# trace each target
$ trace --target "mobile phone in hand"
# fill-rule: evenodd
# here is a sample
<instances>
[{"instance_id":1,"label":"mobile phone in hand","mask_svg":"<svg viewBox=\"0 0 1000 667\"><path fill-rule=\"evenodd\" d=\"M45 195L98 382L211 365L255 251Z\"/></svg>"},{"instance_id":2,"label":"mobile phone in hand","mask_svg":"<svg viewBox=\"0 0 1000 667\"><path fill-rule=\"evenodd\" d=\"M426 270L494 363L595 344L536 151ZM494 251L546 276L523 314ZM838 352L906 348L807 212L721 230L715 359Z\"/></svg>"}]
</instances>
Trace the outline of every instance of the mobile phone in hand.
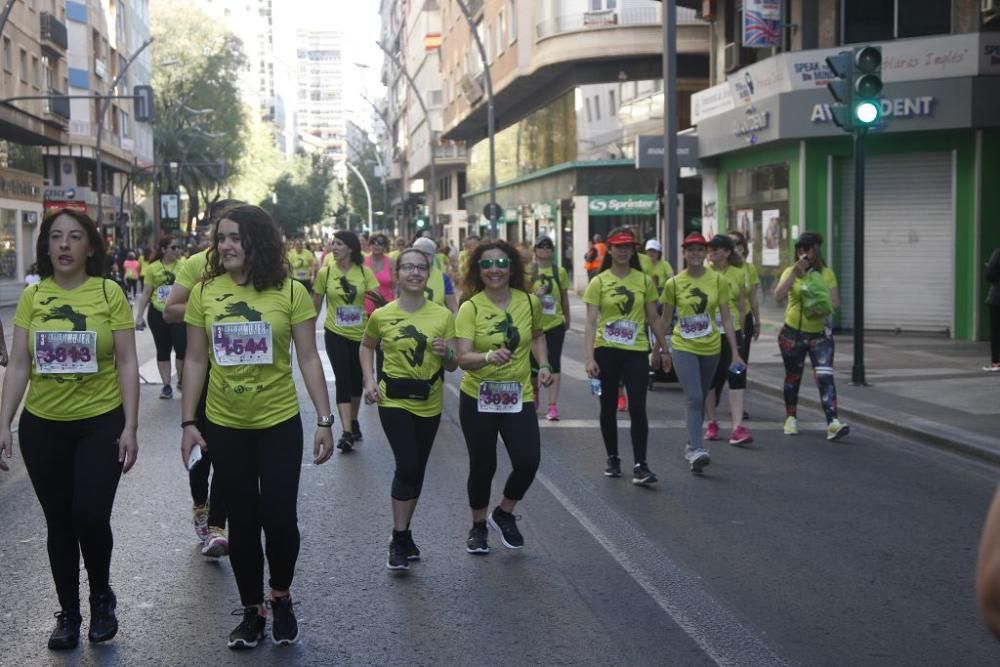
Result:
<instances>
[{"instance_id":1,"label":"mobile phone in hand","mask_svg":"<svg viewBox=\"0 0 1000 667\"><path fill-rule=\"evenodd\" d=\"M201 460L202 456L201 446L195 445L192 449L188 459L188 466L189 471Z\"/></svg>"}]
</instances>

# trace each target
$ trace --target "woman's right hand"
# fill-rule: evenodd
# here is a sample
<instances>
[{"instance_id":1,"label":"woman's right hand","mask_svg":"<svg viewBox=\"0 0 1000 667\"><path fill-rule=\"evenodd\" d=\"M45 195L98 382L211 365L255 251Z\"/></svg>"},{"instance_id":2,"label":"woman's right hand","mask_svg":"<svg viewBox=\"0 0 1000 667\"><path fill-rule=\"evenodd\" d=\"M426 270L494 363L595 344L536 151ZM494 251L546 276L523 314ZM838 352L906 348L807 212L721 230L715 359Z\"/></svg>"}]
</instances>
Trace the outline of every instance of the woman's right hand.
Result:
<instances>
[{"instance_id":1,"label":"woman's right hand","mask_svg":"<svg viewBox=\"0 0 1000 667\"><path fill-rule=\"evenodd\" d=\"M141 314L135 319L135 329L138 331L143 331L145 328L145 322Z\"/></svg>"},{"instance_id":2,"label":"woman's right hand","mask_svg":"<svg viewBox=\"0 0 1000 667\"><path fill-rule=\"evenodd\" d=\"M803 256L803 257L796 261L793 267L794 272L796 276L800 277L804 276L809 267L809 261L807 256Z\"/></svg>"},{"instance_id":3,"label":"woman's right hand","mask_svg":"<svg viewBox=\"0 0 1000 667\"><path fill-rule=\"evenodd\" d=\"M489 363L498 366L502 366L511 361L513 354L509 349L503 347L501 348L490 352L490 356Z\"/></svg>"},{"instance_id":4,"label":"woman's right hand","mask_svg":"<svg viewBox=\"0 0 1000 667\"><path fill-rule=\"evenodd\" d=\"M378 383L372 378L366 378L364 385L364 397L366 404L371 405L381 403L382 398Z\"/></svg>"},{"instance_id":5,"label":"woman's right hand","mask_svg":"<svg viewBox=\"0 0 1000 667\"><path fill-rule=\"evenodd\" d=\"M203 451L207 449L207 445L202 435L196 427L192 425L183 428L181 446L182 463L185 469L189 470L188 464L192 450L196 446L201 447Z\"/></svg>"},{"instance_id":6,"label":"woman's right hand","mask_svg":"<svg viewBox=\"0 0 1000 667\"><path fill-rule=\"evenodd\" d=\"M9 465L3 461L4 458L10 459L12 456L12 434L9 428L0 429L0 470L7 471L9 470Z\"/></svg>"},{"instance_id":7,"label":"woman's right hand","mask_svg":"<svg viewBox=\"0 0 1000 667\"><path fill-rule=\"evenodd\" d=\"M599 367L596 361L590 360L586 362L585 368L587 375L591 379L599 377L600 373Z\"/></svg>"}]
</instances>

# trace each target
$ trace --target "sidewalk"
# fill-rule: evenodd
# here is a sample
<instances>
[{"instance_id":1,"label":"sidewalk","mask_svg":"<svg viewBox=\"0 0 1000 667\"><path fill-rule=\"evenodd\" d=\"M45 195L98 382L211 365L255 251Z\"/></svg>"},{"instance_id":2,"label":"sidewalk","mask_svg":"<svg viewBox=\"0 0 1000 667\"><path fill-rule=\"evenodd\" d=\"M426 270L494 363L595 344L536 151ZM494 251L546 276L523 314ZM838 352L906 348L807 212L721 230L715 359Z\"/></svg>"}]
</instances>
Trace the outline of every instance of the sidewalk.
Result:
<instances>
[{"instance_id":1,"label":"sidewalk","mask_svg":"<svg viewBox=\"0 0 1000 667\"><path fill-rule=\"evenodd\" d=\"M938 336L898 335L882 332L868 332L865 337L865 363L867 386L857 387L850 384L853 361L853 339L849 333L836 336L835 376L839 415L849 424L870 426L995 463L1000 463L1000 374L984 372L981 367L989 362L988 342L957 341ZM752 344L748 377L750 389L765 392L782 401L784 371L776 339L781 322L765 320L759 340ZM820 408L818 392L809 377L809 362L800 392L799 406ZM571 297L572 329L582 334L585 308L580 297L573 293Z\"/></svg>"}]
</instances>

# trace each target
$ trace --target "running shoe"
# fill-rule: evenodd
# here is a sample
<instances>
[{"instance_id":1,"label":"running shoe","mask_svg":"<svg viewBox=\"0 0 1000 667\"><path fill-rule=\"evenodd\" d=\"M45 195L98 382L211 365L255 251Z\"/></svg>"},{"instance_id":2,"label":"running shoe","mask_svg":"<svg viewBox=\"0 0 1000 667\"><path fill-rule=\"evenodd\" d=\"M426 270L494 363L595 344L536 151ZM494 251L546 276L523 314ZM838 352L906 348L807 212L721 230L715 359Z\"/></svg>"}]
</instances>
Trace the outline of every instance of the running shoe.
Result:
<instances>
[{"instance_id":1,"label":"running shoe","mask_svg":"<svg viewBox=\"0 0 1000 667\"><path fill-rule=\"evenodd\" d=\"M743 421L749 421L751 418L750 414L748 411L744 410L743 412L743 416L742 417Z\"/></svg>"},{"instance_id":2,"label":"running shoe","mask_svg":"<svg viewBox=\"0 0 1000 667\"><path fill-rule=\"evenodd\" d=\"M607 466L604 472L604 475L610 477L621 477L622 475L620 458L616 456L609 456L607 460Z\"/></svg>"},{"instance_id":3,"label":"running shoe","mask_svg":"<svg viewBox=\"0 0 1000 667\"><path fill-rule=\"evenodd\" d=\"M633 476L632 483L636 485L644 486L658 482L656 475L650 470L645 462L639 462L641 463L636 463L633 469Z\"/></svg>"},{"instance_id":4,"label":"running shoe","mask_svg":"<svg viewBox=\"0 0 1000 667\"><path fill-rule=\"evenodd\" d=\"M548 404L548 410L546 415L546 419L550 421L560 421L560 416L556 404Z\"/></svg>"},{"instance_id":5,"label":"running shoe","mask_svg":"<svg viewBox=\"0 0 1000 667\"><path fill-rule=\"evenodd\" d=\"M1000 372L1000 363L993 363L983 367L983 370L989 372Z\"/></svg>"},{"instance_id":6,"label":"running shoe","mask_svg":"<svg viewBox=\"0 0 1000 667\"><path fill-rule=\"evenodd\" d=\"M69 650L78 647L80 629L82 621L81 616L78 610L72 610L68 611L64 610L55 614L56 622L56 626L50 636L48 643L48 648L52 650Z\"/></svg>"},{"instance_id":7,"label":"running shoe","mask_svg":"<svg viewBox=\"0 0 1000 667\"><path fill-rule=\"evenodd\" d=\"M109 588L106 592L90 596L90 609L91 613L88 639L93 643L98 643L110 640L118 633L118 621L116 615L116 597L113 591Z\"/></svg>"},{"instance_id":8,"label":"running shoe","mask_svg":"<svg viewBox=\"0 0 1000 667\"><path fill-rule=\"evenodd\" d=\"M345 431L342 435L336 446L344 453L353 452L354 440L353 434Z\"/></svg>"},{"instance_id":9,"label":"running shoe","mask_svg":"<svg viewBox=\"0 0 1000 667\"><path fill-rule=\"evenodd\" d=\"M711 419L708 423L704 438L705 440L714 441L719 439L719 427L717 421Z\"/></svg>"},{"instance_id":10,"label":"running shoe","mask_svg":"<svg viewBox=\"0 0 1000 667\"><path fill-rule=\"evenodd\" d=\"M711 460L709 452L703 448L698 450L690 451L685 455L686 460L690 463L690 470L697 475L701 475L704 468L709 465Z\"/></svg>"},{"instance_id":11,"label":"running shoe","mask_svg":"<svg viewBox=\"0 0 1000 667\"><path fill-rule=\"evenodd\" d=\"M734 445L739 445L753 442L753 437L747 428L741 424L732 431L729 438L729 444Z\"/></svg>"},{"instance_id":12,"label":"running shoe","mask_svg":"<svg viewBox=\"0 0 1000 667\"><path fill-rule=\"evenodd\" d=\"M421 553L420 550L413 540L411 530L407 530L403 532L403 546L405 550L407 559L410 561L419 561L421 557Z\"/></svg>"},{"instance_id":13,"label":"running shoe","mask_svg":"<svg viewBox=\"0 0 1000 667\"><path fill-rule=\"evenodd\" d=\"M467 552L471 554L487 554L490 550L488 543L488 529L485 521L474 522L468 536L466 548Z\"/></svg>"},{"instance_id":14,"label":"running shoe","mask_svg":"<svg viewBox=\"0 0 1000 667\"><path fill-rule=\"evenodd\" d=\"M625 412L628 410L626 398L624 394L619 394L617 405L617 412Z\"/></svg>"},{"instance_id":15,"label":"running shoe","mask_svg":"<svg viewBox=\"0 0 1000 667\"><path fill-rule=\"evenodd\" d=\"M162 387L159 398L167 400L172 399L173 394L171 386L168 384L166 384Z\"/></svg>"},{"instance_id":16,"label":"running shoe","mask_svg":"<svg viewBox=\"0 0 1000 667\"><path fill-rule=\"evenodd\" d=\"M506 548L513 549L521 549L524 545L524 540L522 535L516 525L516 516L503 510L498 505L488 517L488 524L501 534L501 541Z\"/></svg>"},{"instance_id":17,"label":"running shoe","mask_svg":"<svg viewBox=\"0 0 1000 667\"><path fill-rule=\"evenodd\" d=\"M387 569L397 571L405 571L409 569L409 562L405 543L394 534L394 536L389 545L388 552Z\"/></svg>"},{"instance_id":18,"label":"running shoe","mask_svg":"<svg viewBox=\"0 0 1000 667\"><path fill-rule=\"evenodd\" d=\"M234 611L233 615L243 615L243 619L240 623L228 636L227 646L232 649L248 649L256 647L265 634L266 617L261 615L257 606L248 606L241 610Z\"/></svg>"},{"instance_id":19,"label":"running shoe","mask_svg":"<svg viewBox=\"0 0 1000 667\"><path fill-rule=\"evenodd\" d=\"M209 535L201 552L205 556L213 558L219 558L229 554L229 544L224 528L213 526L209 528Z\"/></svg>"},{"instance_id":20,"label":"running shoe","mask_svg":"<svg viewBox=\"0 0 1000 667\"><path fill-rule=\"evenodd\" d=\"M272 622L271 633L273 643L278 646L285 646L297 643L299 636L298 624L293 609L293 603L290 596L278 598L271 598L270 605L272 613Z\"/></svg>"},{"instance_id":21,"label":"running shoe","mask_svg":"<svg viewBox=\"0 0 1000 667\"><path fill-rule=\"evenodd\" d=\"M785 435L793 436L799 434L797 422L797 418L794 416L788 416L784 422L783 431Z\"/></svg>"},{"instance_id":22,"label":"running shoe","mask_svg":"<svg viewBox=\"0 0 1000 667\"><path fill-rule=\"evenodd\" d=\"M209 509L207 505L193 506L193 523L195 532L200 541L204 543L209 537L208 517L209 513Z\"/></svg>"},{"instance_id":23,"label":"running shoe","mask_svg":"<svg viewBox=\"0 0 1000 667\"><path fill-rule=\"evenodd\" d=\"M834 418L828 426L826 436L828 441L833 441L841 439L849 434L850 429L848 425L841 422L838 418Z\"/></svg>"},{"instance_id":24,"label":"running shoe","mask_svg":"<svg viewBox=\"0 0 1000 667\"><path fill-rule=\"evenodd\" d=\"M351 431L353 438L354 442L360 442L364 439L360 427L359 420L352 420L351 425Z\"/></svg>"}]
</instances>

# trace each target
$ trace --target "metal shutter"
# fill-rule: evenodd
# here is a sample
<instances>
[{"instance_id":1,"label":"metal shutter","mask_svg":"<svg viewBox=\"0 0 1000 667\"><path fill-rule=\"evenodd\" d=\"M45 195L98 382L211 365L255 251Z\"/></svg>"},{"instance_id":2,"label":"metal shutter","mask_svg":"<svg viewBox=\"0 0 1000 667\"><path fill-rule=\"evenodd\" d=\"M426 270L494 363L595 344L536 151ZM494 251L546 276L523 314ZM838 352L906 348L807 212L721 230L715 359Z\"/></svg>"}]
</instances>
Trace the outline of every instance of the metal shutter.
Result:
<instances>
[{"instance_id":1,"label":"metal shutter","mask_svg":"<svg viewBox=\"0 0 1000 667\"><path fill-rule=\"evenodd\" d=\"M917 153L913 154L873 156L866 159L865 246L865 329L941 332L952 330L954 303L955 226L953 192L953 157L951 153ZM838 278L842 300L841 321L846 328L853 325L854 255L854 172L852 158L843 160L841 167L841 265Z\"/></svg>"}]
</instances>

